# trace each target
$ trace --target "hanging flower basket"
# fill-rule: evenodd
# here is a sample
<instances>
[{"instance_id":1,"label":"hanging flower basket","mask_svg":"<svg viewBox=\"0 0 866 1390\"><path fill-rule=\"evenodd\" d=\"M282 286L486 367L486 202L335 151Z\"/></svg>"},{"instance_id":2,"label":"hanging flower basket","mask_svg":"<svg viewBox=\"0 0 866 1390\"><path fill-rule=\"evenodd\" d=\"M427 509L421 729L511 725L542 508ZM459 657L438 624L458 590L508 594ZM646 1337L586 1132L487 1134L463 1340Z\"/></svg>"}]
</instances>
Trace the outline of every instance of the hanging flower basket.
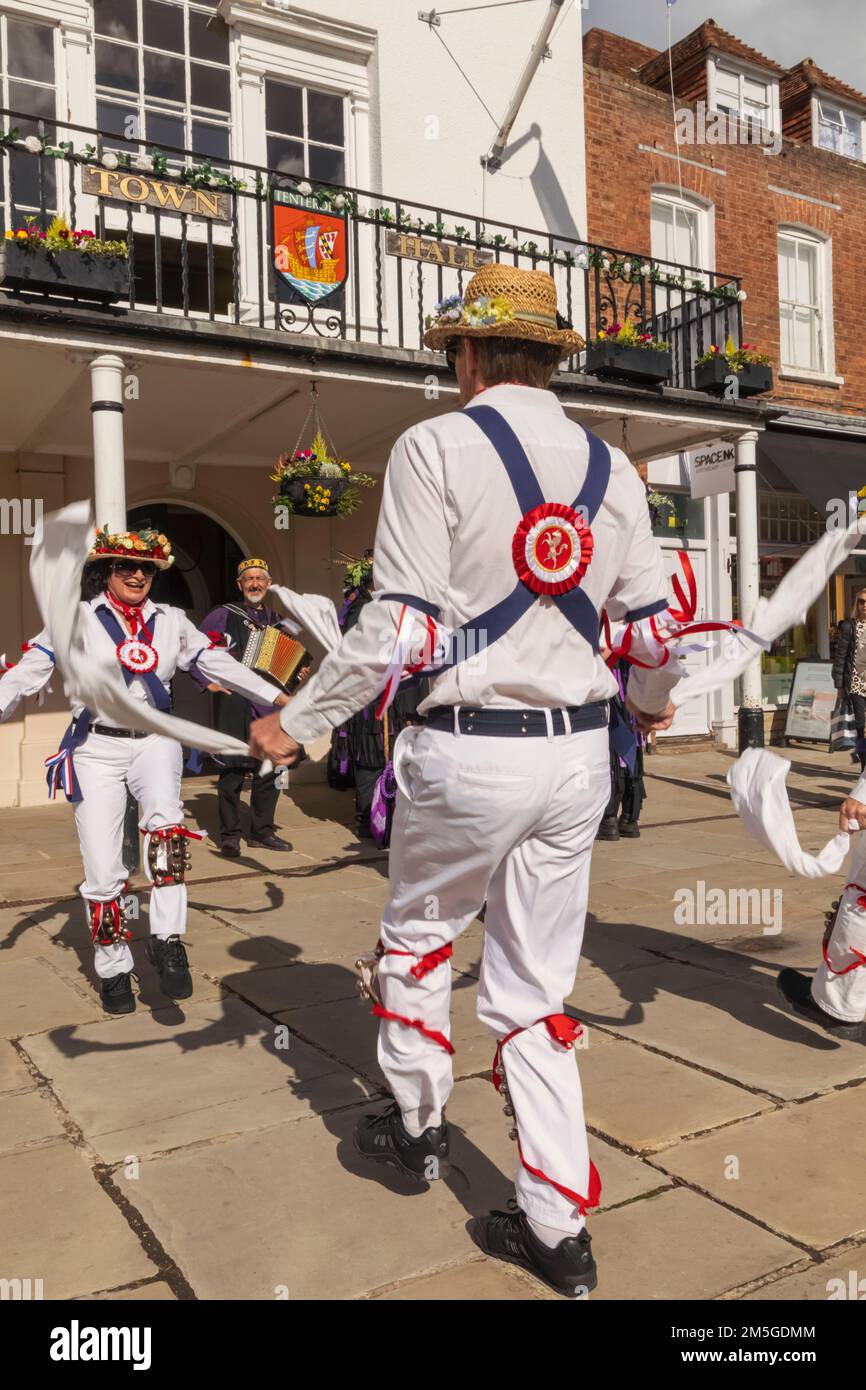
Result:
<instances>
[{"instance_id":1,"label":"hanging flower basket","mask_svg":"<svg viewBox=\"0 0 866 1390\"><path fill-rule=\"evenodd\" d=\"M374 486L375 480L372 476L353 472L351 463L340 457L326 436L319 418L315 385L312 387L313 402L295 448L292 452L281 455L270 478L279 486L273 499L275 510L287 509L290 514L310 516L346 516L352 514L361 503L361 488ZM314 432L310 447L303 449L299 447L311 419Z\"/></svg>"}]
</instances>

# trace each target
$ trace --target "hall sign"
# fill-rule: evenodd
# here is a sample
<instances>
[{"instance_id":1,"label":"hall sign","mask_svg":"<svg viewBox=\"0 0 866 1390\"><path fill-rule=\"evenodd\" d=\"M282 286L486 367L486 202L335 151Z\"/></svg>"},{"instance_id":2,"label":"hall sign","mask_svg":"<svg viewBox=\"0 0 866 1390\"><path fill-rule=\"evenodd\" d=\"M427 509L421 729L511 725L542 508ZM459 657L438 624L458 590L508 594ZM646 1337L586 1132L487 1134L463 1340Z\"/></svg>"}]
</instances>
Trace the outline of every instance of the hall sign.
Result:
<instances>
[{"instance_id":1,"label":"hall sign","mask_svg":"<svg viewBox=\"0 0 866 1390\"><path fill-rule=\"evenodd\" d=\"M148 207L221 221L229 221L231 216L229 195L210 189L197 188L172 180L160 179L123 170L112 170L85 165L82 171L82 192L102 199L116 201L141 207Z\"/></svg>"},{"instance_id":2,"label":"hall sign","mask_svg":"<svg viewBox=\"0 0 866 1390\"><path fill-rule=\"evenodd\" d=\"M463 270L473 270L492 261L495 257L492 251L475 247L448 243L414 234L389 230L386 235L386 252L391 255Z\"/></svg>"}]
</instances>

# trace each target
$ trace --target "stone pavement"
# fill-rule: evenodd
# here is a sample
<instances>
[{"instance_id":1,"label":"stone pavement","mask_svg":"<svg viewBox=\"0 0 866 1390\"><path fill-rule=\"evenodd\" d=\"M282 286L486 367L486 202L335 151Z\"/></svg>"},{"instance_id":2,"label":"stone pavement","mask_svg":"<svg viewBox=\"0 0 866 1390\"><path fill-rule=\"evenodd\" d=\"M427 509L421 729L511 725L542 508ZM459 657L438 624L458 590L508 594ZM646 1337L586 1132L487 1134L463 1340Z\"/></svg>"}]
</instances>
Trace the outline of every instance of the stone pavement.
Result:
<instances>
[{"instance_id":1,"label":"stone pavement","mask_svg":"<svg viewBox=\"0 0 866 1390\"><path fill-rule=\"evenodd\" d=\"M135 1016L108 1019L97 1000L77 887L80 861L67 808L3 810L0 820L0 1278L42 1279L45 1298L542 1300L556 1297L523 1273L481 1257L464 1230L469 1215L506 1204L516 1155L489 1074L493 1045L473 1012L483 929L477 921L455 947L455 1088L448 1115L454 1129L452 1178L426 1192L356 1160L351 1129L369 1101L383 1098L370 1007L356 996L354 958L374 943L386 888L386 857L354 842L348 796L307 785L279 806L292 854L252 850L227 863L208 845L192 846L189 938L196 995L181 1006L160 995L139 941L140 996ZM812 969L819 954L823 915L837 884L793 879L741 831L723 783L730 755L703 749L648 758L649 793L640 840L597 845L585 952L570 1005L587 1026L588 1047L579 1053L593 1156L603 1178L602 1208L590 1220L601 1280L593 1299L827 1299L829 1279L866 1278L866 1210L861 1165L866 1157L866 1046L836 1041L779 1008L773 978L781 963ZM834 831L834 809L854 781L843 759L802 748L790 781L801 843L817 849ZM185 784L191 819L214 831L215 797L209 780ZM702 921L688 923L682 890L692 890ZM767 889L746 903L727 891Z\"/></svg>"}]
</instances>

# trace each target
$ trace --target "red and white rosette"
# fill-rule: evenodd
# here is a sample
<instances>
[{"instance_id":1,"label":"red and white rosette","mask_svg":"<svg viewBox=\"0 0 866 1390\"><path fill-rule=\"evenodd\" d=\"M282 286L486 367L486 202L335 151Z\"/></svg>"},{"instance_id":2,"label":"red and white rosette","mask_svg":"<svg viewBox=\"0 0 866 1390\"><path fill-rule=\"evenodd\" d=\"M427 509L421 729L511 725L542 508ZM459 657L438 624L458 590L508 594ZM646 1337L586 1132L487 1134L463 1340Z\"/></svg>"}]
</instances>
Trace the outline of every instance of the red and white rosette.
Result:
<instances>
[{"instance_id":1,"label":"red and white rosette","mask_svg":"<svg viewBox=\"0 0 866 1390\"><path fill-rule=\"evenodd\" d=\"M130 638L117 645L116 651L117 657L122 666L137 675L144 675L156 669L158 662L158 654L155 648L148 643L137 638Z\"/></svg>"},{"instance_id":2,"label":"red and white rosette","mask_svg":"<svg viewBox=\"0 0 866 1390\"><path fill-rule=\"evenodd\" d=\"M556 595L564 593L579 585L591 561L594 543L592 533L588 525L572 507L558 503L543 503L526 514L515 531L512 547L513 563L519 579L534 592L543 595Z\"/></svg>"}]
</instances>

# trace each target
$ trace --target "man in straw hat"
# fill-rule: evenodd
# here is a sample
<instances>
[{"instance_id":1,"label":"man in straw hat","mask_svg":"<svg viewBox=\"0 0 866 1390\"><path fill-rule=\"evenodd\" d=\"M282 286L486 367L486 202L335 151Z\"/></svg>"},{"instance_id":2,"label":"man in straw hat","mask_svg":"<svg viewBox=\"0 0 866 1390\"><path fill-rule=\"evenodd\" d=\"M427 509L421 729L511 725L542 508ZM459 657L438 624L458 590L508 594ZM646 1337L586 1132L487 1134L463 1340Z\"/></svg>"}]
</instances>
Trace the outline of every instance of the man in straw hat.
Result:
<instances>
[{"instance_id":1,"label":"man in straw hat","mask_svg":"<svg viewBox=\"0 0 866 1390\"><path fill-rule=\"evenodd\" d=\"M204 836L185 827L181 797L182 747L175 739L112 726L99 710L77 706L57 754L47 760L49 792L54 796L59 787L73 804L85 875L80 891L87 910L103 1006L111 1014L132 1013L136 1005L130 981L134 963L129 941L127 888L122 849L127 787L139 803L146 875L152 884L147 955L158 971L162 993L173 999L189 998L193 987L183 940L187 911L185 879L188 840ZM152 601L149 596L156 572L167 570L175 561L167 537L149 528L115 534L99 530L87 559L82 582L82 629L86 652L115 655L131 695L165 712L171 711L170 683L178 668L187 671L195 661L208 677L258 702L281 705L290 699L285 694L274 697L274 687L202 634L179 608ZM51 635L47 628L28 644L21 660L0 679L0 720L10 717L22 697L42 691L52 674L55 659Z\"/></svg>"},{"instance_id":2,"label":"man in straw hat","mask_svg":"<svg viewBox=\"0 0 866 1390\"><path fill-rule=\"evenodd\" d=\"M449 1133L444 1110L452 1085L449 961L454 941L488 901L477 1010L496 1036L493 1080L513 1120L518 1149L517 1210L476 1219L469 1229L489 1255L522 1265L563 1294L575 1296L597 1282L584 1213L599 1202L600 1180L589 1157L574 1045L583 1029L564 1007L574 984L583 933L593 841L610 793L607 705L617 686L598 651L600 614L637 621L668 608L662 557L652 534L643 485L628 459L568 417L548 385L560 361L578 352L584 342L557 314L554 282L548 274L495 264L478 271L461 299L442 301L424 341L442 350L456 373L463 409L418 423L398 440L390 457L376 539L376 598L288 710L252 726L253 747L290 764L299 745L335 725L385 687L385 701L429 633L439 647L422 713L428 722L400 733L394 756L399 789L390 853L390 899L384 912L373 988L380 1025L379 1059L396 1101L384 1114L365 1117L355 1131L356 1148L426 1182L448 1172ZM670 673L635 668L628 696L642 731L667 728L673 717ZM381 643L386 622L398 633L394 643Z\"/></svg>"}]
</instances>

